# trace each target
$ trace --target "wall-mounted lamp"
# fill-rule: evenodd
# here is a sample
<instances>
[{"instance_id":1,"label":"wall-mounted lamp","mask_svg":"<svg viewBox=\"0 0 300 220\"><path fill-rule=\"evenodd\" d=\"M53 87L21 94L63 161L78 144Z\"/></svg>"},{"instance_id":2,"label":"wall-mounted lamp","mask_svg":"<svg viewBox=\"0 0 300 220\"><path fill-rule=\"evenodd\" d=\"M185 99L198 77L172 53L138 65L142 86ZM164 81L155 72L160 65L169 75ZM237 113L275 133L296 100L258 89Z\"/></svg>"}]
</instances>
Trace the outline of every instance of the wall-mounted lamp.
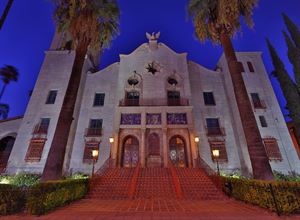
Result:
<instances>
[{"instance_id":1,"label":"wall-mounted lamp","mask_svg":"<svg viewBox=\"0 0 300 220\"><path fill-rule=\"evenodd\" d=\"M109 143L114 143L114 138L112 137L109 138Z\"/></svg>"},{"instance_id":2,"label":"wall-mounted lamp","mask_svg":"<svg viewBox=\"0 0 300 220\"><path fill-rule=\"evenodd\" d=\"M216 149L214 150L212 150L213 156L217 163L217 173L220 177L220 172L218 160L220 155L220 150Z\"/></svg>"},{"instance_id":3,"label":"wall-mounted lamp","mask_svg":"<svg viewBox=\"0 0 300 220\"><path fill-rule=\"evenodd\" d=\"M95 163L97 159L99 154L99 150L98 149L94 149L93 151L92 149L92 157L93 161L92 172L92 178L94 175L94 169Z\"/></svg>"},{"instance_id":4,"label":"wall-mounted lamp","mask_svg":"<svg viewBox=\"0 0 300 220\"><path fill-rule=\"evenodd\" d=\"M194 139L194 140L197 144L200 140L198 136L197 135Z\"/></svg>"},{"instance_id":5,"label":"wall-mounted lamp","mask_svg":"<svg viewBox=\"0 0 300 220\"><path fill-rule=\"evenodd\" d=\"M219 151L220 150L216 149L212 151L214 158L218 159L219 155Z\"/></svg>"}]
</instances>

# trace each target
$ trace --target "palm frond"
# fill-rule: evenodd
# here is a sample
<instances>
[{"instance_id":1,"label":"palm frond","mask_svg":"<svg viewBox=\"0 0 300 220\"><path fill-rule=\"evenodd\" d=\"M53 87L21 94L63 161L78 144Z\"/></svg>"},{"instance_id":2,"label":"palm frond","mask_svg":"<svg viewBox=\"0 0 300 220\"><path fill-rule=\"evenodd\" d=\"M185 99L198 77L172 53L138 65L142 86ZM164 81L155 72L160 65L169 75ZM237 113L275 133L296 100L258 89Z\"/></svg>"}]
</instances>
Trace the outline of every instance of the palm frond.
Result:
<instances>
[{"instance_id":1,"label":"palm frond","mask_svg":"<svg viewBox=\"0 0 300 220\"><path fill-rule=\"evenodd\" d=\"M7 104L0 103L0 118L5 119L7 119L9 111L9 105Z\"/></svg>"},{"instance_id":2,"label":"palm frond","mask_svg":"<svg viewBox=\"0 0 300 220\"><path fill-rule=\"evenodd\" d=\"M116 0L54 0L55 10L54 16L54 20L57 25L59 31L69 31L71 34L74 41L75 45L80 41L84 40L88 41L91 48L101 49L100 46L108 47L111 41L119 32L118 25L119 27L119 19L120 13L117 4Z\"/></svg>"},{"instance_id":3,"label":"palm frond","mask_svg":"<svg viewBox=\"0 0 300 220\"><path fill-rule=\"evenodd\" d=\"M201 41L210 40L214 43L219 43L220 34L226 32L230 37L234 36L236 32L240 30L241 26L240 19L242 17L244 18L245 22L249 27L253 27L252 13L254 8L257 4L258 0L190 0L188 6L188 13L194 23L196 35Z\"/></svg>"},{"instance_id":4,"label":"palm frond","mask_svg":"<svg viewBox=\"0 0 300 220\"><path fill-rule=\"evenodd\" d=\"M19 73L17 68L11 65L6 65L0 69L0 75L1 79L3 82L3 83L7 84L12 81L17 81L19 76Z\"/></svg>"}]
</instances>

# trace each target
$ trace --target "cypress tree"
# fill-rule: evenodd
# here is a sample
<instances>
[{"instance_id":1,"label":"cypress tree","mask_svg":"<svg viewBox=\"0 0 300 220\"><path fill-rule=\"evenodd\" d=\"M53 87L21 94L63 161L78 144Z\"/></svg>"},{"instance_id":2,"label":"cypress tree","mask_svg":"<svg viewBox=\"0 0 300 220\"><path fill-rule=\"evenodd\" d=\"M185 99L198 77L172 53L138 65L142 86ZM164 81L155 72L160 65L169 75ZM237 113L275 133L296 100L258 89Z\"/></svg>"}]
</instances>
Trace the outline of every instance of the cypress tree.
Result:
<instances>
[{"instance_id":1,"label":"cypress tree","mask_svg":"<svg viewBox=\"0 0 300 220\"><path fill-rule=\"evenodd\" d=\"M300 48L300 32L298 28L294 22L286 15L283 13L282 15L286 26L290 34L293 41L294 41L295 45L299 50Z\"/></svg>"},{"instance_id":2,"label":"cypress tree","mask_svg":"<svg viewBox=\"0 0 300 220\"><path fill-rule=\"evenodd\" d=\"M286 70L282 61L278 55L275 49L267 38L267 43L272 60L273 65L275 70L272 73L277 79L279 82L282 90L287 102L286 106L290 113L290 117L292 118L298 140L300 140L300 95L297 88L295 83L292 80L288 74Z\"/></svg>"},{"instance_id":3,"label":"cypress tree","mask_svg":"<svg viewBox=\"0 0 300 220\"><path fill-rule=\"evenodd\" d=\"M293 66L294 77L296 82L297 90L298 88L298 92L300 95L300 48L297 48L293 42L292 41L289 35L284 31L282 31L288 48L288 52L287 54L290 61ZM300 100L299 101L300 103Z\"/></svg>"}]
</instances>

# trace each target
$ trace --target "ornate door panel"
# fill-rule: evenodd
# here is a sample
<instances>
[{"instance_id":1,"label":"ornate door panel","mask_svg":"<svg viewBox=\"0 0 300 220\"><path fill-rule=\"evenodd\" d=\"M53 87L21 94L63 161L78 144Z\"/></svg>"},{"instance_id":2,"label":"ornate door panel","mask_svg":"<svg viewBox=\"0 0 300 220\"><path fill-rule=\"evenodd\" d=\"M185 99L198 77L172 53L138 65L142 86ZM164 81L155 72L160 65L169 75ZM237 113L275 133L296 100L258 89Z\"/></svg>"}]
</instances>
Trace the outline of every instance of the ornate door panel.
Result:
<instances>
[{"instance_id":1,"label":"ornate door panel","mask_svg":"<svg viewBox=\"0 0 300 220\"><path fill-rule=\"evenodd\" d=\"M148 155L152 155L159 156L160 154L160 143L159 136L155 133L151 133L148 138Z\"/></svg>"},{"instance_id":2,"label":"ornate door panel","mask_svg":"<svg viewBox=\"0 0 300 220\"><path fill-rule=\"evenodd\" d=\"M129 136L130 137L126 138L123 146L124 151L123 152L123 167L134 167L138 165L139 159L139 143L137 139L135 137Z\"/></svg>"},{"instance_id":3,"label":"ornate door panel","mask_svg":"<svg viewBox=\"0 0 300 220\"><path fill-rule=\"evenodd\" d=\"M185 167L187 162L186 158L185 149L185 145L183 140L181 137L175 136L170 139L169 146L169 155L170 159L174 166L179 167Z\"/></svg>"}]
</instances>

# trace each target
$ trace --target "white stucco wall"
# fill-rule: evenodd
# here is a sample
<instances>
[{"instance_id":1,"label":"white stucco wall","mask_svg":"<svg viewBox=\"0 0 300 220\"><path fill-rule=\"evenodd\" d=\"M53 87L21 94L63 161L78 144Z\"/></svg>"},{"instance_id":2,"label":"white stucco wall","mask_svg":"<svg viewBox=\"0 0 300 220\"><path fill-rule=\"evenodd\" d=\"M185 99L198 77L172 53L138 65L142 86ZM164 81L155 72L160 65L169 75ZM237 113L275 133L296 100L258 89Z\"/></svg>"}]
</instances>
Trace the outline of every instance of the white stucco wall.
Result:
<instances>
[{"instance_id":1,"label":"white stucco wall","mask_svg":"<svg viewBox=\"0 0 300 220\"><path fill-rule=\"evenodd\" d=\"M113 118L116 107L118 103L117 97L115 95L116 93L119 65L120 64L116 63L98 72L92 74L88 74L85 84L85 88L83 92L83 96L80 109L78 124L75 135L75 139L73 149L71 155L71 159L70 168L69 172L73 173L80 172L90 173L92 168L91 164L83 163L83 159L85 144L85 129L89 127L89 123L90 119L103 119L102 130L102 135L100 139L99 156L98 161L95 166L95 169L99 169L105 161L109 156L110 152L110 147L109 138L113 133ZM93 107L93 104L95 93L105 93L104 106L97 106Z\"/></svg>"},{"instance_id":2,"label":"white stucco wall","mask_svg":"<svg viewBox=\"0 0 300 220\"><path fill-rule=\"evenodd\" d=\"M16 137L16 136L18 132L23 119L23 117L21 116L19 117L11 118L7 120L1 120L0 123L0 140L8 136Z\"/></svg>"},{"instance_id":3,"label":"white stucco wall","mask_svg":"<svg viewBox=\"0 0 300 220\"><path fill-rule=\"evenodd\" d=\"M238 52L237 55L238 61L242 63L245 71L243 74L244 82L251 101L250 93L258 93L261 100L267 104L265 109L253 109L262 138L272 137L276 138L283 160L281 161L276 161L272 160L270 163L273 170L279 171L285 173L295 171L300 173L299 166L300 162L298 158L289 133L282 113L263 63L262 61L260 52ZM243 129L242 128L241 121L235 101L229 99L233 113L238 130L236 131L239 133L238 137L241 142L241 147L243 150L246 160L249 163L246 143L244 138L244 134L241 133ZM231 97L234 97L231 79L229 73L227 63L223 54L218 64L222 69L225 74L225 82ZM261 127L259 119L260 115L265 117L268 127ZM254 68L254 72L250 72L247 62L251 62Z\"/></svg>"},{"instance_id":4,"label":"white stucco wall","mask_svg":"<svg viewBox=\"0 0 300 220\"><path fill-rule=\"evenodd\" d=\"M42 173L47 157L57 122L58 117L63 100L70 75L74 59L74 52L69 53L68 51L47 51L41 69L28 105L13 148L8 164L7 173L26 172L28 171L36 173ZM30 140L32 137L32 132L35 126L39 123L41 118L50 118L50 124L48 130L47 139L40 162L25 162L25 156L29 146ZM55 104L45 104L48 94L50 90L59 90L56 99Z\"/></svg>"}]
</instances>

